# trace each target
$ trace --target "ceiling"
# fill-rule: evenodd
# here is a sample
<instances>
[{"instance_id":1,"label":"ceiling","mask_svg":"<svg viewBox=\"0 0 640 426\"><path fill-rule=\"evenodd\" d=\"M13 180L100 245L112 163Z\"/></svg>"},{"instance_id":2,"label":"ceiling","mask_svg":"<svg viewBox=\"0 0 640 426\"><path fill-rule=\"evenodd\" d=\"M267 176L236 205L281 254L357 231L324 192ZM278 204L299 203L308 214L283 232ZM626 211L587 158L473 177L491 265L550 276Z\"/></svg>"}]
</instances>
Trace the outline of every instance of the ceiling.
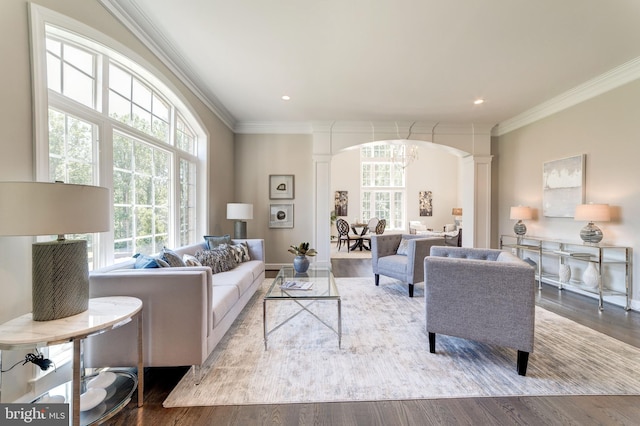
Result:
<instances>
[{"instance_id":1,"label":"ceiling","mask_svg":"<svg viewBox=\"0 0 640 426\"><path fill-rule=\"evenodd\" d=\"M153 48L172 63L173 69L187 78L200 95L232 129L247 123L301 123L347 121L420 121L495 125L525 112L640 56L640 0L561 0L274 0L99 0L138 34L153 42ZM472 104L478 97L486 101L481 105ZM281 95L291 96L291 101L282 101Z\"/></svg>"}]
</instances>

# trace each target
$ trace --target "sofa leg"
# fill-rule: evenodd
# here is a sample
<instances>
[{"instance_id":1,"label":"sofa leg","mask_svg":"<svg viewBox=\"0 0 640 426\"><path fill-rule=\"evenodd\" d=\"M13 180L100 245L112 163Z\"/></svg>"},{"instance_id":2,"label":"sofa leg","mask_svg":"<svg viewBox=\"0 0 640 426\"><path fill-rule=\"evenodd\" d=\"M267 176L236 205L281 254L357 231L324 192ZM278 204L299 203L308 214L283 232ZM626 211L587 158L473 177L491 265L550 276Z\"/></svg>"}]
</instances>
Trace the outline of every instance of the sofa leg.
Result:
<instances>
[{"instance_id":1,"label":"sofa leg","mask_svg":"<svg viewBox=\"0 0 640 426\"><path fill-rule=\"evenodd\" d=\"M436 334L431 332L428 332L429 350L430 353L435 353L435 346L436 338Z\"/></svg>"},{"instance_id":2,"label":"sofa leg","mask_svg":"<svg viewBox=\"0 0 640 426\"><path fill-rule=\"evenodd\" d=\"M409 297L413 297L414 295L414 284L408 284L408 289Z\"/></svg>"},{"instance_id":3,"label":"sofa leg","mask_svg":"<svg viewBox=\"0 0 640 426\"><path fill-rule=\"evenodd\" d=\"M375 285L378 286L379 286L379 278L380 278L379 274L374 274Z\"/></svg>"},{"instance_id":4,"label":"sofa leg","mask_svg":"<svg viewBox=\"0 0 640 426\"><path fill-rule=\"evenodd\" d=\"M192 367L194 378L195 385L199 385L201 382L202 377L201 366L197 365L193 365Z\"/></svg>"},{"instance_id":5,"label":"sofa leg","mask_svg":"<svg viewBox=\"0 0 640 426\"><path fill-rule=\"evenodd\" d=\"M526 375L527 368L528 364L529 352L526 352L518 350L517 353L517 371L519 375L524 376Z\"/></svg>"}]
</instances>

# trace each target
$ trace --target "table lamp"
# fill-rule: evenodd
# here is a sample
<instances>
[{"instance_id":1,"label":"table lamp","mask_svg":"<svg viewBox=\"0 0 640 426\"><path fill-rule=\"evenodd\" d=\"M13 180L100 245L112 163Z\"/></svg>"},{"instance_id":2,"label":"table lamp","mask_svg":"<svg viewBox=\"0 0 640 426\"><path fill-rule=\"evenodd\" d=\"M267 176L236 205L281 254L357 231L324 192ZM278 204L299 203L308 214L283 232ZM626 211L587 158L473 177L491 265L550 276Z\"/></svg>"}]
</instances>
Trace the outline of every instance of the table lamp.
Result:
<instances>
[{"instance_id":1,"label":"table lamp","mask_svg":"<svg viewBox=\"0 0 640 426\"><path fill-rule=\"evenodd\" d=\"M234 229L234 239L247 239L247 225L246 220L250 220L253 219L253 204L237 203L227 203L227 219L235 220Z\"/></svg>"},{"instance_id":2,"label":"table lamp","mask_svg":"<svg viewBox=\"0 0 640 426\"><path fill-rule=\"evenodd\" d=\"M610 219L610 210L608 204L581 204L576 207L574 218L576 220L589 222L580 232L581 239L586 243L599 243L603 237L603 232L593 222L608 222Z\"/></svg>"},{"instance_id":3,"label":"table lamp","mask_svg":"<svg viewBox=\"0 0 640 426\"><path fill-rule=\"evenodd\" d=\"M530 207L520 206L511 207L510 212L510 219L518 221L514 226L514 233L519 236L525 235L527 230L526 225L521 220L530 220L532 217L532 211Z\"/></svg>"},{"instance_id":4,"label":"table lamp","mask_svg":"<svg viewBox=\"0 0 640 426\"><path fill-rule=\"evenodd\" d=\"M47 321L75 315L88 310L89 284L87 245L86 240L66 240L64 234L80 234L106 231L110 229L110 194L107 188L93 186L56 183L30 182L0 182L0 236L30 236L57 235L58 239L54 241L34 243L32 247L32 295L33 321Z\"/></svg>"}]
</instances>

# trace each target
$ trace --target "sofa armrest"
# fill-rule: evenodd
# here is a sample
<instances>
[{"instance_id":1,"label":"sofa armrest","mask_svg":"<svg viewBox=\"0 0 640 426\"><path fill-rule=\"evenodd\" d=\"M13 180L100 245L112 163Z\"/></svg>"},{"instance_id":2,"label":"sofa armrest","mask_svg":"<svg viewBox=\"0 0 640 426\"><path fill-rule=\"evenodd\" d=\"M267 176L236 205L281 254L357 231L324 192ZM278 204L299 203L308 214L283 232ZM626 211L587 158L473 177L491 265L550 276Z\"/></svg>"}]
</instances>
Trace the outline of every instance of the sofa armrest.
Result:
<instances>
[{"instance_id":1,"label":"sofa armrest","mask_svg":"<svg viewBox=\"0 0 640 426\"><path fill-rule=\"evenodd\" d=\"M407 272L407 283L414 283L421 282L424 278L424 259L430 254L431 247L438 246L443 246L445 243L444 238L420 238L417 236L411 235L418 238L409 238L407 257L408 259Z\"/></svg>"},{"instance_id":2,"label":"sofa armrest","mask_svg":"<svg viewBox=\"0 0 640 426\"><path fill-rule=\"evenodd\" d=\"M206 267L176 267L178 268L155 269L122 270L105 273L90 273L90 297L99 297L119 295L137 297L143 301L143 326L145 366L161 366L164 362L150 358L155 354L165 357L171 357L171 350L179 347L190 351L191 362L183 364L200 365L207 357L206 341L212 326L211 268ZM135 360L135 351L131 348L114 345L101 344L98 351L87 358L93 359L92 365L100 367L101 360L110 359L116 360L121 366L136 365L126 363Z\"/></svg>"}]
</instances>

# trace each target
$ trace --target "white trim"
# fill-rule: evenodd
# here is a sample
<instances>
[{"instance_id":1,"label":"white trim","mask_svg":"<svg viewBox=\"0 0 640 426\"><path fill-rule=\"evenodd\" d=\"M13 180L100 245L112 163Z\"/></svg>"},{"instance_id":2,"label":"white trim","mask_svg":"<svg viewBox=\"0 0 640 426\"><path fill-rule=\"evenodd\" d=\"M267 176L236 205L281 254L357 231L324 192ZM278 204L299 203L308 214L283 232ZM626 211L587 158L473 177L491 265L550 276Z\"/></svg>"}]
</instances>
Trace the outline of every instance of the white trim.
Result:
<instances>
[{"instance_id":1,"label":"white trim","mask_svg":"<svg viewBox=\"0 0 640 426\"><path fill-rule=\"evenodd\" d=\"M232 131L236 134L310 134L314 132L311 123L301 122L237 122Z\"/></svg>"},{"instance_id":2,"label":"white trim","mask_svg":"<svg viewBox=\"0 0 640 426\"><path fill-rule=\"evenodd\" d=\"M494 128L493 135L500 136L534 122L595 97L635 80L640 78L640 57L627 62L584 83L564 93L538 105L512 118L506 120L500 123Z\"/></svg>"}]
</instances>

